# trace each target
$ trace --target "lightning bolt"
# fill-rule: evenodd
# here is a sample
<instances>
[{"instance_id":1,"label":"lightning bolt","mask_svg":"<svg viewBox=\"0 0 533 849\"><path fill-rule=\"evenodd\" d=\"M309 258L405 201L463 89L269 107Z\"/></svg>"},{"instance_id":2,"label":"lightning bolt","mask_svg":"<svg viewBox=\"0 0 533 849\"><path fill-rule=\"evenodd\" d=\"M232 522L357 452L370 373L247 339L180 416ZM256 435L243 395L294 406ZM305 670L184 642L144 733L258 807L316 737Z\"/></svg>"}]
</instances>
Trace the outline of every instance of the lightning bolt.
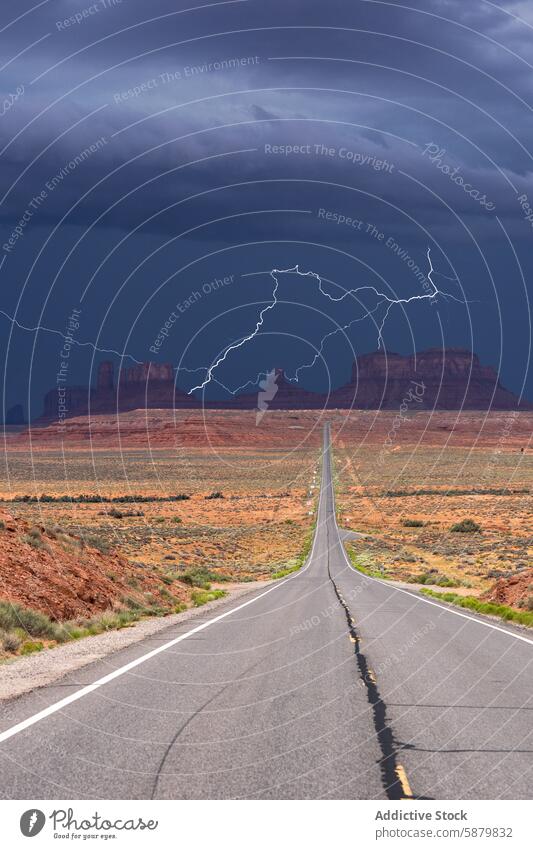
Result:
<instances>
[{"instance_id":1,"label":"lightning bolt","mask_svg":"<svg viewBox=\"0 0 533 849\"><path fill-rule=\"evenodd\" d=\"M341 296L335 297L323 289L321 276L312 271L301 272L298 265L284 270L273 269L270 274L275 283L271 302L261 310L259 318L253 331L239 341L228 346L223 353L209 368L203 367L192 369L180 367L180 370L190 373L206 370L206 375L203 381L191 389L188 394L203 389L211 382L215 382L234 396L247 388L256 387L259 381L268 377L268 372L263 372L235 389L231 389L214 377L214 373L231 352L241 347L256 337L264 322L264 315L276 307L279 283L277 274L296 274L302 277L308 277L317 281L320 294L334 303L339 303L349 296L353 296L364 291L373 292L379 300L373 309L366 310L365 314L330 332L322 338L319 349L311 361L298 367L293 377L286 378L292 382L298 382L300 371L312 367L322 353L326 341L337 333L348 329L356 323L371 317L383 304L387 304L385 312L378 328L378 350L383 345L383 331L392 308L401 304L407 305L415 301L433 300L438 296L450 298L463 305L465 301L439 289L432 278L436 272L431 261L431 250L428 246L426 255L429 267L427 278L432 287L431 291L403 298L393 298L378 290L375 286L367 285L345 291ZM446 278L454 281L456 278Z\"/></svg>"},{"instance_id":2,"label":"lightning bolt","mask_svg":"<svg viewBox=\"0 0 533 849\"><path fill-rule=\"evenodd\" d=\"M383 304L387 304L386 310L378 328L378 350L383 342L383 332L391 310L395 306L421 300L431 300L440 295L462 304L468 302L439 289L431 276L436 273L455 283L457 278L449 278L434 269L429 246L426 254L429 267L427 278L432 287L432 291L419 295L415 295L405 298L392 298L371 285L367 285L345 291L341 296L335 297L323 289L321 276L312 271L301 272L298 265L285 269L274 269L269 272L274 282L271 301L261 310L254 329L239 341L228 346L212 365L191 368L180 366L179 370L191 374L202 372L205 376L202 382L190 389L188 394L204 389L210 383L214 382L230 394L235 395L248 388L255 388L261 379L267 379L269 372L262 372L235 389L231 389L214 376L214 373L232 351L240 348L257 336L264 323L264 318L267 313L275 308L278 303L277 296L279 285L278 274L294 274L316 280L321 295L332 302L339 303L349 296L365 291L373 292L378 299L375 307L366 311L364 315L356 318L328 333L322 338L318 351L310 362L299 366L292 377L286 376L289 381L298 382L301 370L312 368L322 353L327 340L339 332L344 331L374 315ZM81 348L89 347L96 353L109 354L128 359L139 365L143 362L128 353L99 347L90 341L80 341L57 330L40 324L30 327L23 324L0 308L0 314L18 329L32 333L43 332L59 336L62 340ZM5 256L0 263L0 271L4 265Z\"/></svg>"},{"instance_id":3,"label":"lightning bolt","mask_svg":"<svg viewBox=\"0 0 533 849\"><path fill-rule=\"evenodd\" d=\"M142 362L131 355L124 352L123 353L110 349L100 348L90 341L79 341L66 335L60 331L40 324L33 327L29 327L24 325L4 310L0 309L0 315L7 319L13 325L19 329L28 332L35 333L40 331L59 336L63 340L80 347L89 347L97 353L113 354L121 358L124 357L132 360L137 364L142 364ZM2 269L6 258L5 254L0 263L0 272Z\"/></svg>"},{"instance_id":4,"label":"lightning bolt","mask_svg":"<svg viewBox=\"0 0 533 849\"><path fill-rule=\"evenodd\" d=\"M37 821L37 812L33 811L30 818L28 826L28 832L31 833Z\"/></svg>"},{"instance_id":5,"label":"lightning bolt","mask_svg":"<svg viewBox=\"0 0 533 849\"><path fill-rule=\"evenodd\" d=\"M188 394L192 394L195 390L202 389L211 382L213 373L220 364L225 361L230 352L241 347L256 336L264 322L264 318L265 314L274 308L277 303L277 292L279 283L275 275L281 272L274 270L270 272L275 282L273 291L272 300L268 305L261 310L255 328L250 334L239 341L227 347L223 354L207 369L207 373L203 382L189 390Z\"/></svg>"},{"instance_id":6,"label":"lightning bolt","mask_svg":"<svg viewBox=\"0 0 533 849\"><path fill-rule=\"evenodd\" d=\"M11 323L18 328L24 331L33 333L38 332L44 332L58 336L63 340L80 347L89 347L97 353L112 354L120 358L129 358L137 364L142 364L142 362L126 352L121 352L110 349L100 348L90 341L79 341L72 337L66 335L60 331L40 324L32 327L25 326L16 319L0 308L0 315L7 319Z\"/></svg>"}]
</instances>

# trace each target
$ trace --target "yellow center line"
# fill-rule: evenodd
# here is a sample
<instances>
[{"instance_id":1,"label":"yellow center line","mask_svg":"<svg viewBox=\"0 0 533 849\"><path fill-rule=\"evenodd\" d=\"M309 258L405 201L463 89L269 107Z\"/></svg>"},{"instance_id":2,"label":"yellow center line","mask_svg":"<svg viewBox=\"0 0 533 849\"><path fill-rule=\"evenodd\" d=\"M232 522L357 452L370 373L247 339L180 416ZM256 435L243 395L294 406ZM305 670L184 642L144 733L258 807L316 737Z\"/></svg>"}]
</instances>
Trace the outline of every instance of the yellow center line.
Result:
<instances>
[{"instance_id":1,"label":"yellow center line","mask_svg":"<svg viewBox=\"0 0 533 849\"><path fill-rule=\"evenodd\" d=\"M399 781L401 785L405 798L413 799L413 793L410 785L404 768L401 764L397 764L396 769L396 774Z\"/></svg>"}]
</instances>

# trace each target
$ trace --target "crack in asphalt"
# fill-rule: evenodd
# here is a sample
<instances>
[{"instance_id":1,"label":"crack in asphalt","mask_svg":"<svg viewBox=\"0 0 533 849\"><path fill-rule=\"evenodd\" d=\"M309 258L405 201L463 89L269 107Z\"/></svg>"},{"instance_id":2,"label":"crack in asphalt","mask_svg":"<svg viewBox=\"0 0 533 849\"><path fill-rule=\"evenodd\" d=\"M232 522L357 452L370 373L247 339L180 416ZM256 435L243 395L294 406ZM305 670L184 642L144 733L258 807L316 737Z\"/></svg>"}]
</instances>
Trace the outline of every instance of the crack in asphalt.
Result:
<instances>
[{"instance_id":1,"label":"crack in asphalt","mask_svg":"<svg viewBox=\"0 0 533 849\"><path fill-rule=\"evenodd\" d=\"M176 742L183 732L202 712L207 707L229 688L245 677L247 673L259 665L266 659L263 655L259 659L245 668L242 673L233 680L227 682L221 687L192 713L178 728L169 743L160 761L154 781L151 797L152 801L157 798L156 794L158 790L159 780L165 776L163 770L166 762Z\"/></svg>"},{"instance_id":2,"label":"crack in asphalt","mask_svg":"<svg viewBox=\"0 0 533 849\"><path fill-rule=\"evenodd\" d=\"M417 798L410 790L404 771L398 760L398 746L387 716L387 707L380 694L376 679L361 648L361 640L349 607L332 575L330 565L330 517L334 512L334 505L330 445L328 428L327 445L324 454L329 463L329 479L326 483L325 497L330 500L326 505L326 517L325 521L327 572L337 598L346 615L349 635L353 643L360 679L366 691L368 702L372 710L373 723L381 753L379 764L384 793L389 800L403 800ZM264 656L249 666L233 682L228 682L216 692L189 717L176 731L161 759L153 785L151 799L156 798L159 781L164 775L164 766L176 742L188 725L212 702L232 684L244 677L252 669L264 661ZM342 545L338 533L336 546Z\"/></svg>"},{"instance_id":3,"label":"crack in asphalt","mask_svg":"<svg viewBox=\"0 0 533 849\"><path fill-rule=\"evenodd\" d=\"M360 678L366 690L368 701L372 708L373 722L382 755L380 762L381 777L384 789L388 799L393 800L411 799L414 797L405 791L399 776L399 765L397 755L397 746L393 732L388 722L386 705L380 695L378 686L374 675L371 671L365 655L361 649L361 641L349 608L331 574L329 560L329 538L328 541L328 575L332 583L336 595L345 612L350 636L354 644L354 651L359 671Z\"/></svg>"},{"instance_id":4,"label":"crack in asphalt","mask_svg":"<svg viewBox=\"0 0 533 849\"><path fill-rule=\"evenodd\" d=\"M364 685L366 690L368 701L372 708L373 721L381 752L380 767L383 786L388 799L393 800L409 799L414 798L405 792L399 777L397 753L397 747L392 730L388 723L387 717L386 706L380 695L377 683L369 668L367 659L361 649L359 634L353 624L353 620L350 611L329 571L329 562L328 564L328 573L338 599L346 614L349 632L354 644L354 651L358 666L360 678Z\"/></svg>"},{"instance_id":5,"label":"crack in asphalt","mask_svg":"<svg viewBox=\"0 0 533 849\"><path fill-rule=\"evenodd\" d=\"M329 521L330 515L334 515L333 483L331 461L331 450L328 427L326 438L327 442L326 453L329 463L329 471L326 496L330 501L326 506L326 519L325 523L326 537L327 567L328 576L333 586L337 598L345 613L350 637L354 645L354 651L361 681L365 688L368 700L372 710L373 722L382 756L379 762L383 787L387 798L393 800L414 799L412 794L401 778L403 771L398 761L398 746L388 721L386 704L381 697L376 679L361 648L361 640L350 610L331 573L330 562L330 536ZM337 545L341 545L340 537L337 533Z\"/></svg>"}]
</instances>

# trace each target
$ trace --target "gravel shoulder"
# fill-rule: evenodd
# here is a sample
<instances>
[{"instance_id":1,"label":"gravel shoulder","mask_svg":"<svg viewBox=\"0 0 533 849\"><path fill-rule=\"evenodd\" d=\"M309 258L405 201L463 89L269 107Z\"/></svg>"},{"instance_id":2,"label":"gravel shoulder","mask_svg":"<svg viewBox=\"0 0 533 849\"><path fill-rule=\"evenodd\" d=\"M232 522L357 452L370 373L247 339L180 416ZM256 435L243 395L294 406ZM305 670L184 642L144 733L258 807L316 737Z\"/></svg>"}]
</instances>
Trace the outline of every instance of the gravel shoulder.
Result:
<instances>
[{"instance_id":1,"label":"gravel shoulder","mask_svg":"<svg viewBox=\"0 0 533 849\"><path fill-rule=\"evenodd\" d=\"M67 674L138 642L166 628L190 620L193 628L193 621L209 612L270 585L271 581L224 584L223 588L228 592L227 596L208 603L200 607L162 617L147 618L120 630L116 630L70 642L32 655L15 659L0 666L0 702L15 698L38 688L52 684Z\"/></svg>"}]
</instances>

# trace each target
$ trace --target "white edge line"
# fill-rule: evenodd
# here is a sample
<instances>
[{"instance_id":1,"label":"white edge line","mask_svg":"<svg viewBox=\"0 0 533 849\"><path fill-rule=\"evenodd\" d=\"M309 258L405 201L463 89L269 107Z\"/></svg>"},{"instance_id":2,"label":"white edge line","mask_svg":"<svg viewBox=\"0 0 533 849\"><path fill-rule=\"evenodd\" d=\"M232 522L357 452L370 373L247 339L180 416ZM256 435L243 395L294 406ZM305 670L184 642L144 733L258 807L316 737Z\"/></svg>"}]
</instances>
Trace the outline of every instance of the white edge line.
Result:
<instances>
[{"instance_id":1,"label":"white edge line","mask_svg":"<svg viewBox=\"0 0 533 849\"><path fill-rule=\"evenodd\" d=\"M362 575L365 579L373 581L379 584L383 587L392 589L407 595L418 602L422 602L435 606L441 610L471 621L475 623L492 629L529 644L533 646L533 640L529 638L513 632L479 618L466 614L454 609L445 602L433 601L413 592L398 587L393 584L367 575ZM339 543L342 549L345 560L350 570L356 574L363 574L358 571L349 560L345 549L339 534ZM337 524L337 532L339 530Z\"/></svg>"},{"instance_id":2,"label":"white edge line","mask_svg":"<svg viewBox=\"0 0 533 849\"><path fill-rule=\"evenodd\" d=\"M351 573L357 575L361 575L367 580L373 581L385 588L389 588L407 595L418 602L423 602L436 607L444 611L469 620L480 625L487 627L529 644L533 646L533 640L529 638L513 632L479 618L466 614L454 609L445 602L432 601L416 593L398 587L393 584L364 574L358 571L349 560L345 547L340 536L340 532L336 517L335 504L335 495L333 485L333 473L332 475L333 515L337 532L338 542L347 565Z\"/></svg>"},{"instance_id":3,"label":"white edge line","mask_svg":"<svg viewBox=\"0 0 533 849\"><path fill-rule=\"evenodd\" d=\"M257 601L300 575L309 568L313 557L317 539L320 510L324 489L321 485L317 517L317 526L307 564L294 575L284 580L257 596L197 626L189 631L158 647L70 695L6 730L0 734L1 743L40 721L96 690L184 640ZM376 583L407 595L416 601L432 605L444 611L468 620L529 644L533 644L533 640L459 611L445 605L419 596L413 593L369 576L364 576ZM352 573L358 574L349 560L340 536L334 509L333 511L338 540L346 563ZM333 496L333 507L336 502Z\"/></svg>"},{"instance_id":4,"label":"white edge line","mask_svg":"<svg viewBox=\"0 0 533 849\"><path fill-rule=\"evenodd\" d=\"M278 583L259 595L197 626L191 630L177 637L130 662L77 691L13 726L0 734L0 743L12 737L58 711L98 689L102 686L119 677L182 641L255 602L297 577L309 568L313 558L318 534L318 520L323 493L323 488L321 485L317 515L317 523L312 548L305 566L297 571L296 574Z\"/></svg>"},{"instance_id":5,"label":"white edge line","mask_svg":"<svg viewBox=\"0 0 533 849\"><path fill-rule=\"evenodd\" d=\"M0 734L0 743L6 740L41 720L51 715L127 672L200 631L257 601L284 584L292 578L287 579L257 596L199 625L187 632L177 637L141 656L92 683L26 719ZM309 561L305 569L309 566Z\"/></svg>"}]
</instances>

